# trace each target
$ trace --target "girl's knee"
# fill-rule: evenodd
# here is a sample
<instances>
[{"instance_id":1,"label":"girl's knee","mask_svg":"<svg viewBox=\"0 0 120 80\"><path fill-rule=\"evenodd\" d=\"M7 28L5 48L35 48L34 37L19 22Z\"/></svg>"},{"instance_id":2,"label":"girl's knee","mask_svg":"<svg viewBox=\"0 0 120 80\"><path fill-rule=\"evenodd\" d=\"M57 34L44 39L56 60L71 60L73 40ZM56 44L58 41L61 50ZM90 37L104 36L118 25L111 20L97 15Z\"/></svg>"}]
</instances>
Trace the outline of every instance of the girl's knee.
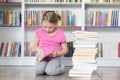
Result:
<instances>
[{"instance_id":1,"label":"girl's knee","mask_svg":"<svg viewBox=\"0 0 120 80\"><path fill-rule=\"evenodd\" d=\"M60 67L53 69L47 68L45 69L45 73L48 75L54 76L59 75L65 73L65 72L64 68Z\"/></svg>"},{"instance_id":2,"label":"girl's knee","mask_svg":"<svg viewBox=\"0 0 120 80\"><path fill-rule=\"evenodd\" d=\"M34 70L36 74L44 74L45 72L46 62L36 62L35 67L34 65Z\"/></svg>"},{"instance_id":3,"label":"girl's knee","mask_svg":"<svg viewBox=\"0 0 120 80\"><path fill-rule=\"evenodd\" d=\"M45 73L48 75L54 76L62 74L64 74L64 71L60 70L62 71L57 71L47 70L49 71L45 70Z\"/></svg>"},{"instance_id":4,"label":"girl's knee","mask_svg":"<svg viewBox=\"0 0 120 80\"><path fill-rule=\"evenodd\" d=\"M52 76L56 75L55 71L48 69L46 69L45 72L47 75L51 75Z\"/></svg>"},{"instance_id":5,"label":"girl's knee","mask_svg":"<svg viewBox=\"0 0 120 80\"><path fill-rule=\"evenodd\" d=\"M39 67L35 67L34 70L35 74L36 74L39 75L37 74L41 75L45 73L44 69L42 69Z\"/></svg>"}]
</instances>

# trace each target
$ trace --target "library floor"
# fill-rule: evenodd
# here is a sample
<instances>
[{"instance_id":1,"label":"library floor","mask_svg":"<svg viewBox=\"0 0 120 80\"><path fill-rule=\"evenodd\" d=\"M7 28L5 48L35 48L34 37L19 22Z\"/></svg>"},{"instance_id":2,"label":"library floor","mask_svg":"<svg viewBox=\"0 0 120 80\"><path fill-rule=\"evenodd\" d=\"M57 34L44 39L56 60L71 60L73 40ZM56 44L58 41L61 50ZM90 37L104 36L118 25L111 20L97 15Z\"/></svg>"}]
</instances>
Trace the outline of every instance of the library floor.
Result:
<instances>
[{"instance_id":1,"label":"library floor","mask_svg":"<svg viewBox=\"0 0 120 80\"><path fill-rule=\"evenodd\" d=\"M34 74L33 67L16 67L6 66L8 67L4 66L0 66L0 80L71 80L68 76L68 71L72 68L70 67L66 67L66 69L65 74L64 74L57 76L46 76L48 75L42 76L37 76ZM98 67L98 69L96 71L100 78L99 80L116 80L120 80L120 67ZM95 79L93 80L98 80L98 79L93 78ZM94 79L90 79L92 80Z\"/></svg>"}]
</instances>

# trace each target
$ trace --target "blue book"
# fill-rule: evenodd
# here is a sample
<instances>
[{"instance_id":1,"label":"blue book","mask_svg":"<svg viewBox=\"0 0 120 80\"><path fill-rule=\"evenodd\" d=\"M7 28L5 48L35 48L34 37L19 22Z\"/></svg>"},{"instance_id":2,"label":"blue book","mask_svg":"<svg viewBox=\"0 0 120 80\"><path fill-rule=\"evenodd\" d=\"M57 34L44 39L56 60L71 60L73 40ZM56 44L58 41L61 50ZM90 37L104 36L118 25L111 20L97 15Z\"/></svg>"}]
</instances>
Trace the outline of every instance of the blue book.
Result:
<instances>
[{"instance_id":1,"label":"blue book","mask_svg":"<svg viewBox=\"0 0 120 80\"><path fill-rule=\"evenodd\" d=\"M111 26L114 26L114 10L112 10L112 15L111 22Z\"/></svg>"}]
</instances>

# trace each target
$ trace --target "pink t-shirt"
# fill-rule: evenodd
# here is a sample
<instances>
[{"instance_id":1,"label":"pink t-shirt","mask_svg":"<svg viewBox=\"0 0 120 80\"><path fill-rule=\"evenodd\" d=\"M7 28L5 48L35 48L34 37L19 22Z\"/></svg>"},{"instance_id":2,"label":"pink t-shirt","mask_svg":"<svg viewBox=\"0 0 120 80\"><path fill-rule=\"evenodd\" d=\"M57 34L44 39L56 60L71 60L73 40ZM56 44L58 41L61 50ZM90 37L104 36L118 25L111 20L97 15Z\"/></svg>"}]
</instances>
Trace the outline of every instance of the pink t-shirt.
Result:
<instances>
[{"instance_id":1,"label":"pink t-shirt","mask_svg":"<svg viewBox=\"0 0 120 80\"><path fill-rule=\"evenodd\" d=\"M65 42L66 40L66 38L63 31L60 29L58 27L55 35L48 35L43 28L39 28L41 29L36 30L36 33L35 31L37 38L38 36L39 41L39 45L43 50L46 56L47 55L48 55L54 51L60 51L61 49L61 44ZM49 57L49 59L50 59L50 58Z\"/></svg>"}]
</instances>

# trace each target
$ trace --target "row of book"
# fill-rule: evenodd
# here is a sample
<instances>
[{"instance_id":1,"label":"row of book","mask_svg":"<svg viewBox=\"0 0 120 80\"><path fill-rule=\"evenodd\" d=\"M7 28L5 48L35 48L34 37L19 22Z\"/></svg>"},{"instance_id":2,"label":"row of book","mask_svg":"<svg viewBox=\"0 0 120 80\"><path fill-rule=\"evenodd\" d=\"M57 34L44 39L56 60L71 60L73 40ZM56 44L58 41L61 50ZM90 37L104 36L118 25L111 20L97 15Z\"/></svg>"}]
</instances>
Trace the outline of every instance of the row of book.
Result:
<instances>
[{"instance_id":1,"label":"row of book","mask_svg":"<svg viewBox=\"0 0 120 80\"><path fill-rule=\"evenodd\" d=\"M73 43L75 50L72 57L72 61L73 65L71 70L70 68L69 75L69 77L73 79L81 79L79 80L83 79L87 80L91 80L92 74L97 68L96 60L96 56L98 53L98 45L97 47L98 43L97 45L98 41L98 33L96 32L80 31L75 31L73 32L74 40L74 45Z\"/></svg>"},{"instance_id":2,"label":"row of book","mask_svg":"<svg viewBox=\"0 0 120 80\"><path fill-rule=\"evenodd\" d=\"M109 59L118 58L116 59L120 58L120 42L116 41L113 42L109 40L110 41L106 41L102 42L102 46L101 44L102 48L103 58L105 59Z\"/></svg>"},{"instance_id":3,"label":"row of book","mask_svg":"<svg viewBox=\"0 0 120 80\"><path fill-rule=\"evenodd\" d=\"M102 58L106 58L104 59L109 58L114 58L112 57L120 58L120 42L113 41L115 42L108 41L100 42L100 40L97 44L97 46L99 54L96 55L96 57ZM113 53L114 53L114 54L113 55Z\"/></svg>"},{"instance_id":4,"label":"row of book","mask_svg":"<svg viewBox=\"0 0 120 80\"><path fill-rule=\"evenodd\" d=\"M34 54L31 50L32 46L32 43L30 42L25 42L24 45L24 56L28 57L35 56L35 52ZM72 57L73 55L74 50L73 46L73 42L67 42L69 50L68 54L67 54L62 57Z\"/></svg>"},{"instance_id":5,"label":"row of book","mask_svg":"<svg viewBox=\"0 0 120 80\"><path fill-rule=\"evenodd\" d=\"M21 24L21 12L20 11L16 11L8 10L4 9L6 10L0 10L0 26L20 26ZM45 11L44 10L42 11L37 11L31 10L33 11L25 11L25 19L24 17L25 21L25 25L28 26L41 26L42 24L42 16ZM71 12L73 11L69 11L63 10L65 11L56 11L61 17L61 19L63 19L58 22L58 26L64 26L62 25L67 26L74 26L75 22L74 24L75 17L73 13Z\"/></svg>"},{"instance_id":6,"label":"row of book","mask_svg":"<svg viewBox=\"0 0 120 80\"><path fill-rule=\"evenodd\" d=\"M0 2L7 2L7 0L0 0Z\"/></svg>"},{"instance_id":7,"label":"row of book","mask_svg":"<svg viewBox=\"0 0 120 80\"><path fill-rule=\"evenodd\" d=\"M24 21L25 19L25 25L28 26L41 26L42 24L42 16L45 11L46 10L29 10L25 11L25 16ZM71 12L73 11L64 10L60 10L58 11L54 11L57 13L61 16L61 20L57 22L59 23L56 25L61 26L74 26L75 22L75 15Z\"/></svg>"},{"instance_id":8,"label":"row of book","mask_svg":"<svg viewBox=\"0 0 120 80\"><path fill-rule=\"evenodd\" d=\"M25 2L81 2L83 0L25 0Z\"/></svg>"},{"instance_id":9,"label":"row of book","mask_svg":"<svg viewBox=\"0 0 120 80\"><path fill-rule=\"evenodd\" d=\"M32 52L32 43L30 42L24 42L24 56L27 57L31 57L36 55L36 53Z\"/></svg>"},{"instance_id":10,"label":"row of book","mask_svg":"<svg viewBox=\"0 0 120 80\"><path fill-rule=\"evenodd\" d=\"M0 45L0 56L5 57L21 57L21 42L1 42Z\"/></svg>"},{"instance_id":11,"label":"row of book","mask_svg":"<svg viewBox=\"0 0 120 80\"><path fill-rule=\"evenodd\" d=\"M79 52L77 51L81 52L84 51L84 48L78 48L81 47L86 47L85 49L86 51L90 51L90 52L94 50L96 50L96 48L94 49L87 48L87 47L97 47L97 51L100 53L95 56L98 57L107 58L111 56L112 59L113 56L117 56L115 57L120 58L120 42L113 42L109 41L101 42L100 41L96 44L98 45L93 45L97 43L95 42L89 42L86 40L85 39L83 43L83 40L77 41L76 39L73 43L73 44L74 52L77 53ZM78 43L77 46L76 45L76 41ZM74 47L77 47L76 50ZM114 52L115 55L113 55Z\"/></svg>"},{"instance_id":12,"label":"row of book","mask_svg":"<svg viewBox=\"0 0 120 80\"><path fill-rule=\"evenodd\" d=\"M87 0L90 2L120 2L120 0Z\"/></svg>"},{"instance_id":13,"label":"row of book","mask_svg":"<svg viewBox=\"0 0 120 80\"><path fill-rule=\"evenodd\" d=\"M10 10L4 9L6 10L0 10L0 26L20 26L21 24L21 12L17 10L17 11Z\"/></svg>"},{"instance_id":14,"label":"row of book","mask_svg":"<svg viewBox=\"0 0 120 80\"><path fill-rule=\"evenodd\" d=\"M120 24L120 11L118 10L114 10L110 9L106 11L102 10L104 11L96 10L98 11L86 11L86 26L107 26L107 27L111 26L115 27L118 26L119 28Z\"/></svg>"},{"instance_id":15,"label":"row of book","mask_svg":"<svg viewBox=\"0 0 120 80\"><path fill-rule=\"evenodd\" d=\"M99 54L98 54L94 57L102 57L107 58L109 56L117 56L115 57L120 58L120 42L101 42L97 43L95 42L91 42L87 40L83 41L83 40L78 41L78 40L73 41L75 42L70 42L66 43L68 44L69 51L68 54L67 54L62 57L71 57L75 60L79 59L80 58L84 60L86 58L80 55L86 54L85 55L91 54L89 53L93 52L91 53L96 53L98 50ZM0 42L0 56L5 57L20 57L21 55L21 43L19 42ZM24 56L29 56L27 57L35 56L35 52L34 54L31 50L32 43L30 42L25 42L24 45ZM94 56L86 56L87 59L93 59ZM77 45L81 45L79 46L73 46L77 44ZM115 55L112 54L115 53ZM80 52L85 52L83 53ZM95 45L96 44L98 45ZM90 48L91 47L93 48ZM80 53L82 54L79 54ZM79 55L81 56L78 56Z\"/></svg>"},{"instance_id":16,"label":"row of book","mask_svg":"<svg viewBox=\"0 0 120 80\"><path fill-rule=\"evenodd\" d=\"M21 55L21 43L19 42L1 42L0 45L0 56L5 57L20 57ZM32 43L30 42L24 42L24 56L27 57L35 56L35 55L34 51L33 53L31 49L32 47ZM73 46L73 42L67 42L69 50L69 53L63 56L64 57L72 57L73 55L74 50Z\"/></svg>"}]
</instances>

